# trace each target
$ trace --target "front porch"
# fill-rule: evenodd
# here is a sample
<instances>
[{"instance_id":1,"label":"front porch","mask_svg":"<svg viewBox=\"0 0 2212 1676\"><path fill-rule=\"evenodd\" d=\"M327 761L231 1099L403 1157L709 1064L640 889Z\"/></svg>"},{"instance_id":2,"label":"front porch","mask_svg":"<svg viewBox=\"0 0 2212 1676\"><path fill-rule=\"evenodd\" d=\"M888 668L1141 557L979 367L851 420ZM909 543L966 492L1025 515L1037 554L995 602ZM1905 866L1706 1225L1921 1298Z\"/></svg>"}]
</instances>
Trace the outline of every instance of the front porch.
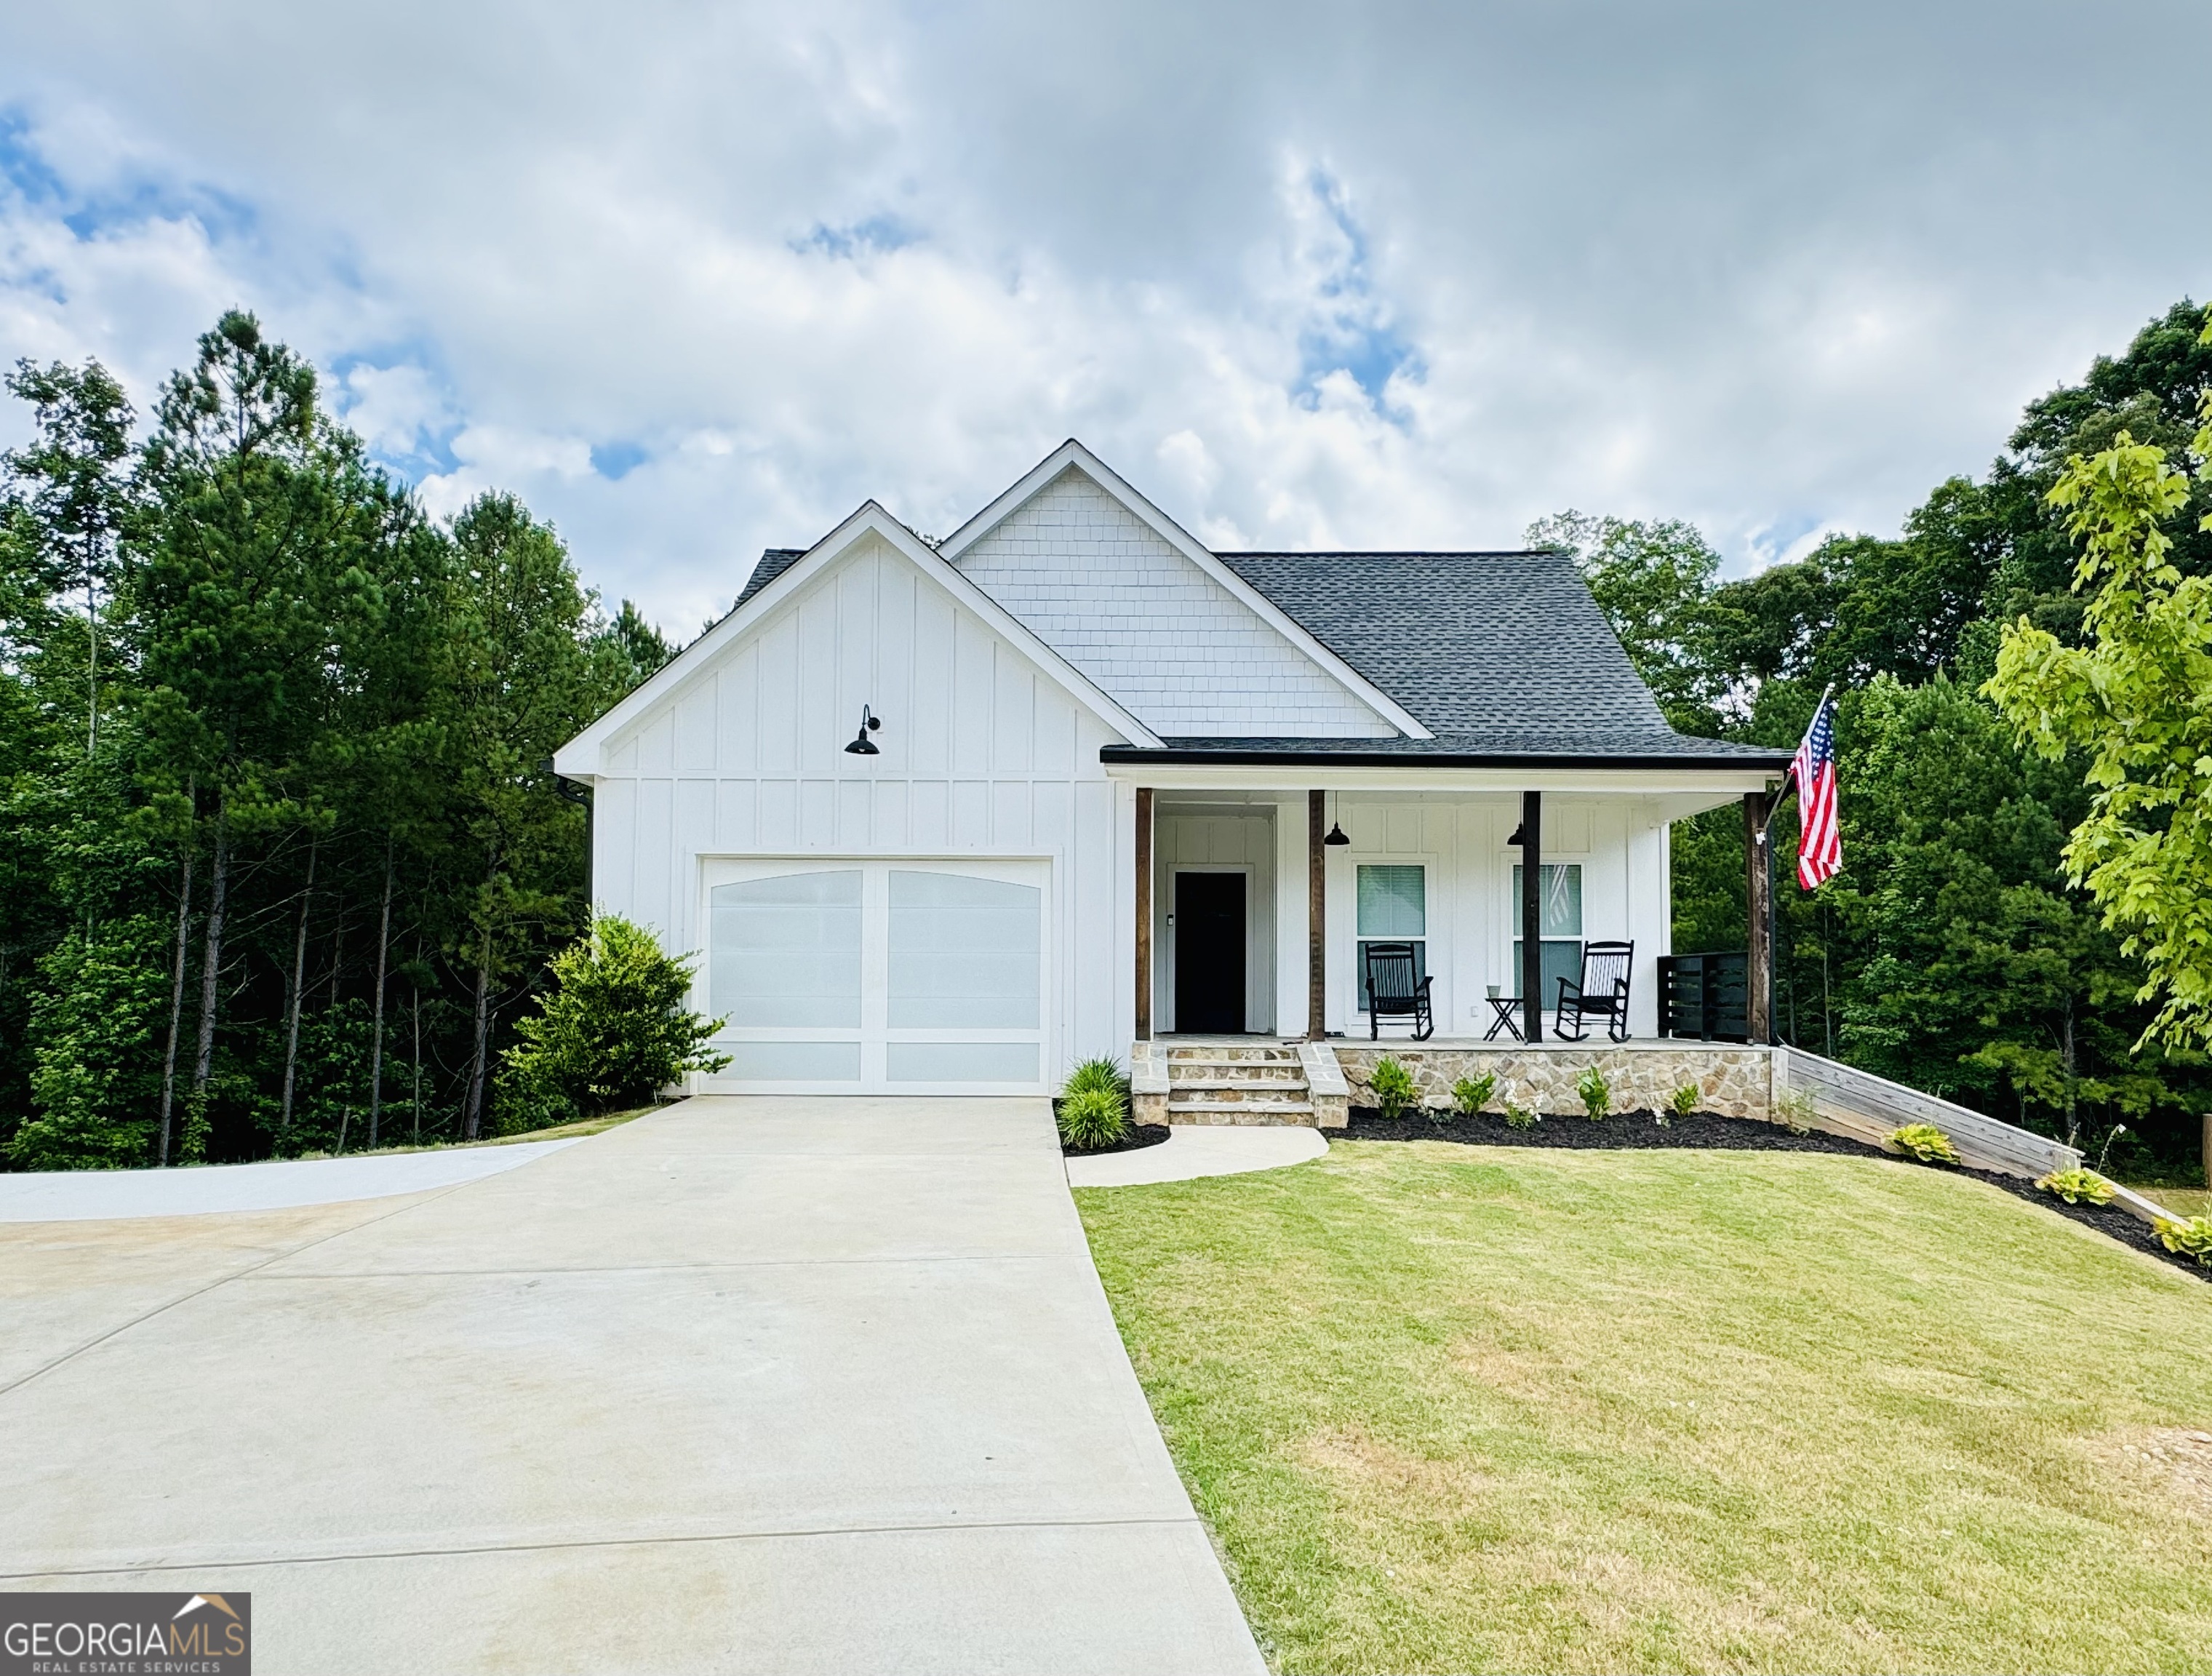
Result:
<instances>
[{"instance_id":1,"label":"front porch","mask_svg":"<svg viewBox=\"0 0 2212 1676\"><path fill-rule=\"evenodd\" d=\"M1364 952L1375 943L1407 947L1426 989L1431 1051L1547 1044L1556 1038L1561 980L1579 981L1587 946L1606 942L1632 947L1625 1031L1632 1041L1719 1034L1753 1043L1769 1041L1766 823L1777 796L1765 768L1504 771L1423 764L1340 771L1296 791L1266 785L1261 774L1176 776L1176 784L1123 784L1133 862L1133 1040L1139 1044L1194 1038L1342 1044L1406 1037L1404 1021L1370 1017ZM1703 968L1672 960L1669 831L1674 820L1741 800L1754 935L1730 969L1732 1008L1703 1011L1684 1029L1684 998L1713 995Z\"/></svg>"}]
</instances>

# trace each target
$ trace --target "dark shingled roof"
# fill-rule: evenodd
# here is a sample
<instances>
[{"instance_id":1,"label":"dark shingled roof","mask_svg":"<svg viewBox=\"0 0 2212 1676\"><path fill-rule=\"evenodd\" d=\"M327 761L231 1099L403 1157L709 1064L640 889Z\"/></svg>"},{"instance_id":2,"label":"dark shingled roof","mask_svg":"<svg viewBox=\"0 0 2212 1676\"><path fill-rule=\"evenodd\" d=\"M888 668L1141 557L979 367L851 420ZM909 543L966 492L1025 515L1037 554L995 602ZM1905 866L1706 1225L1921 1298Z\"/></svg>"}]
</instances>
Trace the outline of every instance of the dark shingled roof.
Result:
<instances>
[{"instance_id":1,"label":"dark shingled roof","mask_svg":"<svg viewBox=\"0 0 2212 1676\"><path fill-rule=\"evenodd\" d=\"M805 554L807 549L770 549L765 550L734 603L732 610L741 607L754 595L774 581Z\"/></svg>"},{"instance_id":2,"label":"dark shingled roof","mask_svg":"<svg viewBox=\"0 0 2212 1676\"><path fill-rule=\"evenodd\" d=\"M1109 759L1221 762L1401 761L1413 757L1436 766L1570 765L1600 759L1618 766L1784 766L1790 753L1675 733L1633 667L1569 555L1545 550L1462 552L1218 553L1217 557L1361 675L1418 718L1438 737L1433 739L1191 738L1166 739L1164 750L1109 746ZM767 549L735 602L739 607L803 557L806 549Z\"/></svg>"},{"instance_id":3,"label":"dark shingled roof","mask_svg":"<svg viewBox=\"0 0 2212 1676\"><path fill-rule=\"evenodd\" d=\"M1463 552L1218 553L1220 561L1437 735L1436 740L1176 740L1170 746L1218 761L1220 750L1309 756L1489 759L1648 759L1655 762L1787 761L1787 753L1681 735L1669 726L1590 593L1570 554L1535 550Z\"/></svg>"},{"instance_id":4,"label":"dark shingled roof","mask_svg":"<svg viewBox=\"0 0 2212 1676\"><path fill-rule=\"evenodd\" d=\"M1548 551L1456 552L1224 553L1216 556L1328 647L1442 737L1553 731L1664 733L1668 726L1569 556Z\"/></svg>"}]
</instances>

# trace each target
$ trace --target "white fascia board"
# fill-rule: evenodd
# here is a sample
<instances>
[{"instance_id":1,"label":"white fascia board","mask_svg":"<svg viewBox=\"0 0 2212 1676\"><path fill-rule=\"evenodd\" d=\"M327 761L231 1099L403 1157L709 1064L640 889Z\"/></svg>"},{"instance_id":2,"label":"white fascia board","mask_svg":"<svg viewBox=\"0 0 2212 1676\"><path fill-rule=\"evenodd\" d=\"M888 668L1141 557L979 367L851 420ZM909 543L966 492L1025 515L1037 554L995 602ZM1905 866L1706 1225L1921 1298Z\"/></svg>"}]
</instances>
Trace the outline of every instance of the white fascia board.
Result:
<instances>
[{"instance_id":1,"label":"white fascia board","mask_svg":"<svg viewBox=\"0 0 2212 1676\"><path fill-rule=\"evenodd\" d=\"M1666 796L1681 800L1678 818L1775 786L1779 774L1768 768L1728 769L1477 768L1366 766L1133 763L1115 762L1103 765L1109 780L1164 790L1247 791L1510 792L1534 791L1583 795L1626 794Z\"/></svg>"},{"instance_id":2,"label":"white fascia board","mask_svg":"<svg viewBox=\"0 0 2212 1676\"><path fill-rule=\"evenodd\" d=\"M588 784L601 777L600 753L608 740L659 704L674 699L714 665L719 653L835 562L868 533L878 536L1036 664L1045 675L1130 744L1158 749L1159 738L918 538L906 525L871 499L762 590L722 619L554 755L555 772Z\"/></svg>"},{"instance_id":3,"label":"white fascia board","mask_svg":"<svg viewBox=\"0 0 2212 1676\"><path fill-rule=\"evenodd\" d=\"M939 555L951 562L1071 466L1080 469L1220 586L1279 633L1345 689L1405 735L1424 739L1434 737L1432 732L1230 568L1078 440L1071 438L949 537L939 547Z\"/></svg>"}]
</instances>

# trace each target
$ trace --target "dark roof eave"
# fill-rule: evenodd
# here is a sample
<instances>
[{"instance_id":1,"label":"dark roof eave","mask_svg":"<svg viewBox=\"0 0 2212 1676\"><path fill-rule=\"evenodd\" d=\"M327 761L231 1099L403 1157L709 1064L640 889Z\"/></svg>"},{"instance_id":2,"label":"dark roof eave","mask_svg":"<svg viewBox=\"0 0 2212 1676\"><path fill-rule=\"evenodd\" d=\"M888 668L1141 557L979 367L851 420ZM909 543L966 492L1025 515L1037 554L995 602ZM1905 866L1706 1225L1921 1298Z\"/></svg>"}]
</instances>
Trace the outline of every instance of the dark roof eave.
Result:
<instances>
[{"instance_id":1,"label":"dark roof eave","mask_svg":"<svg viewBox=\"0 0 2212 1676\"><path fill-rule=\"evenodd\" d=\"M1717 754L1675 754L1586 752L1559 753L1375 750L1320 750L1305 748L1154 748L1109 744L1100 750L1101 763L1172 766L1288 766L1459 769L1553 769L1601 768L1641 770L1685 768L1783 771L1793 759L1787 751L1742 751Z\"/></svg>"}]
</instances>

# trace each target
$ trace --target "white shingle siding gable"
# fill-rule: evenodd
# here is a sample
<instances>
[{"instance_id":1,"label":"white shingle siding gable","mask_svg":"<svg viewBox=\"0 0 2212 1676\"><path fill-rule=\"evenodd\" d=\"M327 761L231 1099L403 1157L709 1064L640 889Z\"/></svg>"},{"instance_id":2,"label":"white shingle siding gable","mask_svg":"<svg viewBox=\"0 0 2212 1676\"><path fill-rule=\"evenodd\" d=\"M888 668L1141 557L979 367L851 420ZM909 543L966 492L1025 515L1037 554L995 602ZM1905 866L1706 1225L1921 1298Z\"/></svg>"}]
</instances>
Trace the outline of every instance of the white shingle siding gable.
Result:
<instances>
[{"instance_id":1,"label":"white shingle siding gable","mask_svg":"<svg viewBox=\"0 0 2212 1676\"><path fill-rule=\"evenodd\" d=\"M1145 724L1163 736L1394 737L1395 728L1084 473L1070 468L960 556L956 563L964 575Z\"/></svg>"}]
</instances>

